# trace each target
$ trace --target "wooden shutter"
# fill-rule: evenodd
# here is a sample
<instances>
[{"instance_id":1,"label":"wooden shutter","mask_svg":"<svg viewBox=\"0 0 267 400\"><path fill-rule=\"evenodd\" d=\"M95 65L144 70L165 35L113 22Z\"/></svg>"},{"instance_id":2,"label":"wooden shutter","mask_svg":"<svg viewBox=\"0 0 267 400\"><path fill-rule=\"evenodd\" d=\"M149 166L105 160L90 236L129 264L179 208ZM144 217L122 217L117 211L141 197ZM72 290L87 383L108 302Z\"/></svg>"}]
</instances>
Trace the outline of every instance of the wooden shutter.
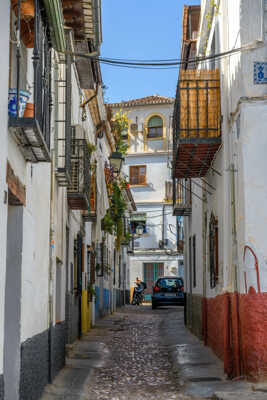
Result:
<instances>
[{"instance_id":1,"label":"wooden shutter","mask_svg":"<svg viewBox=\"0 0 267 400\"><path fill-rule=\"evenodd\" d=\"M134 185L137 184L138 184L138 167L132 166L130 168L130 184Z\"/></svg>"},{"instance_id":2,"label":"wooden shutter","mask_svg":"<svg viewBox=\"0 0 267 400\"><path fill-rule=\"evenodd\" d=\"M145 184L146 182L146 166L143 166L139 167L139 184Z\"/></svg>"}]
</instances>

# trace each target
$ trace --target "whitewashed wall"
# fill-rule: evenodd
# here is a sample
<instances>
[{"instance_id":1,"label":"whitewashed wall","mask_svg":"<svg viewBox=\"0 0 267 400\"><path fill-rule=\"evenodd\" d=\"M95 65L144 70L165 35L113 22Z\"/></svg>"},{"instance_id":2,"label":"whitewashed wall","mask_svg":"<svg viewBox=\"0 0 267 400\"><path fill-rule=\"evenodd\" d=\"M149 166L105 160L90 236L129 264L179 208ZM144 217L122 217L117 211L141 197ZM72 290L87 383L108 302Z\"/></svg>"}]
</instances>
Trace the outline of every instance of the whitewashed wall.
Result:
<instances>
[{"instance_id":1,"label":"whitewashed wall","mask_svg":"<svg viewBox=\"0 0 267 400\"><path fill-rule=\"evenodd\" d=\"M267 95L267 85L255 85L253 73L254 61L266 61L266 49L260 46L266 31L266 14L263 1L238 0L234 2L228 0L220 2L219 14L214 18L208 40L207 55L209 53L214 31L216 35L216 45L215 54L234 48L250 45L251 49L216 62L216 67L221 70L222 128L222 146L213 163L213 167L220 172L221 176L211 171L204 178L217 189L207 196L207 205L201 206L199 200L193 198L192 216L185 222L186 240L187 244L185 252L187 291L189 290L189 284L188 237L197 234L197 258L199 262L197 276L197 287L192 291L199 294L203 293L203 272L206 276L205 285L206 289L204 295L212 297L223 291L238 289L242 292L245 290L244 273L246 269L252 285L256 288L254 258L250 253L244 263L244 246L249 245L258 256L261 271L260 275L262 290L267 290L266 285L267 273L266 264L267 252L265 240L266 222L265 210L260 206L266 197L265 160L264 150L265 146L266 104L258 97ZM210 289L208 227L211 211L218 218L219 238L219 282L215 289ZM204 213L207 213L207 237L205 249L206 253L206 274L203 270L202 258L203 254L203 233ZM203 45L206 41L206 29L202 29L198 42L199 54L203 49ZM238 233L236 242L233 232L234 217L232 205L233 195L235 195L235 210L236 226ZM200 27L205 27L205 16L203 11L207 2L203 0L201 4L202 10L202 20ZM210 62L205 67L210 68ZM238 278L236 282L236 271Z\"/></svg>"},{"instance_id":2,"label":"whitewashed wall","mask_svg":"<svg viewBox=\"0 0 267 400\"><path fill-rule=\"evenodd\" d=\"M4 0L1 4L0 24L1 28L0 43L0 50L2 55L0 59L0 85L2 92L0 103L1 138L0 155L0 161L1 165L0 172L0 234L1 238L0 245L0 374L3 374L3 355L4 333L4 302L5 294L6 260L6 250L7 242L6 244L7 221L7 204L4 203L5 193L7 194L6 175L6 169L8 145L8 115L7 111L8 105L8 71L9 49L9 14L10 4L9 0Z\"/></svg>"}]
</instances>

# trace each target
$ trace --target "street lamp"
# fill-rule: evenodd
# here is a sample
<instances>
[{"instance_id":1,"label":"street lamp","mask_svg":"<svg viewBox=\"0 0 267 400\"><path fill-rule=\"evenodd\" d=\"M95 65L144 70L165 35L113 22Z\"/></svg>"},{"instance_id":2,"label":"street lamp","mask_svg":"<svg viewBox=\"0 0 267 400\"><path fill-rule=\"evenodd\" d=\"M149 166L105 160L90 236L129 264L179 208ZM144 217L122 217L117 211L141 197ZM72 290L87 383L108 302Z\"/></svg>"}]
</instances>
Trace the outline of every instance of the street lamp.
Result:
<instances>
[{"instance_id":1,"label":"street lamp","mask_svg":"<svg viewBox=\"0 0 267 400\"><path fill-rule=\"evenodd\" d=\"M109 158L110 164L112 168L114 175L119 175L119 174L121 170L122 164L124 160L124 158L120 152L116 151L114 153L113 151L111 155Z\"/></svg>"}]
</instances>

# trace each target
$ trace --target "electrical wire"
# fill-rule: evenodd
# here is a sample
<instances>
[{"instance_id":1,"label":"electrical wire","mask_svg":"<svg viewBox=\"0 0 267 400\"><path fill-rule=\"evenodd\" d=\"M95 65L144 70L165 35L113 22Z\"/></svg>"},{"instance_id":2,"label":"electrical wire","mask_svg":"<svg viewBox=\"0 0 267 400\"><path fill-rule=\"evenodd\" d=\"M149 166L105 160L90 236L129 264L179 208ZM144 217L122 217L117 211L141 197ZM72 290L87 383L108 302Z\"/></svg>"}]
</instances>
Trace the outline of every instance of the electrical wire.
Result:
<instances>
[{"instance_id":1,"label":"electrical wire","mask_svg":"<svg viewBox=\"0 0 267 400\"><path fill-rule=\"evenodd\" d=\"M248 51L254 49L264 46L263 42L256 41L255 43L249 45L236 48L223 52L207 56L202 56L193 58L189 58L188 60L175 59L143 60L134 59L112 58L96 56L89 53L72 53L73 56L78 57L90 59L94 61L97 61L103 64L120 67L139 69L175 69L181 65L187 64L197 64L211 60L220 59L231 56L244 51Z\"/></svg>"}]
</instances>

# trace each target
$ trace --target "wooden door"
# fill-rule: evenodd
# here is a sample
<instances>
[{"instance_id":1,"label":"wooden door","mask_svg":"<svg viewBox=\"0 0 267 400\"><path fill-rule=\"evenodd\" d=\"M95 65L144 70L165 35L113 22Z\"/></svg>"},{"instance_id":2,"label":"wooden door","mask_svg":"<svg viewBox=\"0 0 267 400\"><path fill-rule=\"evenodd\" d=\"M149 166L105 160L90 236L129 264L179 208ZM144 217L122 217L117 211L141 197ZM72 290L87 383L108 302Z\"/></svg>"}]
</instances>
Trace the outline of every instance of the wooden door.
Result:
<instances>
[{"instance_id":1,"label":"wooden door","mask_svg":"<svg viewBox=\"0 0 267 400\"><path fill-rule=\"evenodd\" d=\"M144 263L144 281L147 285L147 289L145 291L145 298L146 302L151 300L152 291L152 287L155 283L156 279L164 275L164 263Z\"/></svg>"}]
</instances>

